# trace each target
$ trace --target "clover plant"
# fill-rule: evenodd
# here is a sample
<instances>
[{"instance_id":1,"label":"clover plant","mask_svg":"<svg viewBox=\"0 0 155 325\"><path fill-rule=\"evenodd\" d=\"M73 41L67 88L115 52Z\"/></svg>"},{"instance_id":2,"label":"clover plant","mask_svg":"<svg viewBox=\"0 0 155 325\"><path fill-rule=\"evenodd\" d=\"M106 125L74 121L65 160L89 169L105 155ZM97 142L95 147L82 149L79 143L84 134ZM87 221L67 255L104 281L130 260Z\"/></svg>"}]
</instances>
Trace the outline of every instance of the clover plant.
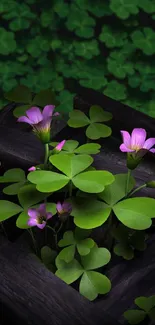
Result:
<instances>
[{"instance_id":1,"label":"clover plant","mask_svg":"<svg viewBox=\"0 0 155 325\"><path fill-rule=\"evenodd\" d=\"M50 271L68 284L79 283L79 292L91 301L95 299L100 295L107 294L111 288L111 281L105 274L104 266L110 262L112 251L121 258L129 260L136 257L136 252L145 250L147 246L147 229L151 227L153 218L155 218L155 199L146 197L136 197L135 193L146 187L155 187L154 180L137 187L132 172L140 163L144 156L149 152L155 153L155 138L146 139L147 135L144 129L135 128L130 135L127 131L121 130L123 142L118 149L127 154L126 164L128 172L120 174L113 174L106 170L97 170L93 165L95 155L100 154L101 144L91 141L110 136L112 132L111 128L105 124L112 119L112 115L96 104L90 107L88 116L79 110L72 110L69 115L68 124L71 128L84 128L83 143L79 144L77 140L72 139L53 142L51 138L51 133L53 126L53 119L59 118L60 113L55 110L55 102L51 104L47 102L52 94L46 91L36 95L32 95L28 88L24 86L19 98L28 108L23 116L18 116L17 123L28 123L33 131L45 148L45 155L43 163L37 166L29 166L27 173L19 168L14 168L7 171L0 178L0 182L8 185L2 190L6 194L12 196L17 195L16 204L10 200L0 200L0 222L17 215L16 226L21 229L27 229L31 234L36 254ZM40 248L40 243L35 237L34 228L38 229L39 234L51 231L50 242L44 240L44 244ZM94 236L94 230L99 227L103 229L102 245ZM16 100L17 93L15 91L7 97Z\"/></svg>"},{"instance_id":2,"label":"clover plant","mask_svg":"<svg viewBox=\"0 0 155 325\"><path fill-rule=\"evenodd\" d=\"M154 109L155 103L154 95L155 85L154 81L155 77L155 37L154 30L155 6L154 0L112 0L106 1L94 0L52 0L45 0L26 0L22 3L18 0L9 0L9 7L5 0L1 0L0 8L1 20L1 26L0 30L1 36L0 59L0 75L1 95L0 108L7 102L2 93L8 92L20 84L28 87L37 94L40 90L50 88L56 95L61 103L62 111L65 103L65 109L69 111L71 101L78 85L99 91L109 97L124 103L151 116L155 117Z\"/></svg>"},{"instance_id":3,"label":"clover plant","mask_svg":"<svg viewBox=\"0 0 155 325\"><path fill-rule=\"evenodd\" d=\"M134 300L135 304L139 307L139 309L135 309L127 310L124 314L125 319L127 320L129 324L140 324L141 322L146 321L147 323L147 320L154 321L155 319L155 295L151 295L153 296L147 297L144 296L138 297ZM152 321L151 323L153 324Z\"/></svg>"}]
</instances>

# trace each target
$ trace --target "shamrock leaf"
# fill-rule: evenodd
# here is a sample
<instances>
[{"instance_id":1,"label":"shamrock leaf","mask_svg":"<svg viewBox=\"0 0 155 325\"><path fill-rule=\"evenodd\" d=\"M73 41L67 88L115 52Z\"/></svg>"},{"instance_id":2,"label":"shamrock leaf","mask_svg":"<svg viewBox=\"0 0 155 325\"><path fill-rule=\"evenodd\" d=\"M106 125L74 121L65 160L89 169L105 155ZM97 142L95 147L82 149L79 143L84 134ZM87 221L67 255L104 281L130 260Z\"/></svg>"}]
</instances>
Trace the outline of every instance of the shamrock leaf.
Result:
<instances>
[{"instance_id":1,"label":"shamrock leaf","mask_svg":"<svg viewBox=\"0 0 155 325\"><path fill-rule=\"evenodd\" d=\"M6 172L5 172L3 176L0 176L0 183L15 183L8 186L3 189L3 193L10 195L14 195L18 194L19 191L21 187L25 184L26 180L25 173L22 169L18 168L14 168L12 169L11 169Z\"/></svg>"},{"instance_id":2,"label":"shamrock leaf","mask_svg":"<svg viewBox=\"0 0 155 325\"><path fill-rule=\"evenodd\" d=\"M112 206L122 199L126 194L126 190L127 174L118 174L114 175L115 179L113 183L107 186L106 187L104 191L98 194L99 198L105 201L108 205ZM135 179L131 176L130 175L128 188L128 192L127 194L131 192L135 185Z\"/></svg>"},{"instance_id":3,"label":"shamrock leaf","mask_svg":"<svg viewBox=\"0 0 155 325\"><path fill-rule=\"evenodd\" d=\"M73 43L74 51L76 55L82 57L86 59L92 59L94 57L99 55L100 54L99 45L97 41L98 40L92 39L94 40L84 41L74 41Z\"/></svg>"},{"instance_id":4,"label":"shamrock leaf","mask_svg":"<svg viewBox=\"0 0 155 325\"><path fill-rule=\"evenodd\" d=\"M150 0L141 0L138 4L138 5L144 12L149 13L147 14L154 13L155 11L155 5L154 1Z\"/></svg>"},{"instance_id":5,"label":"shamrock leaf","mask_svg":"<svg viewBox=\"0 0 155 325\"><path fill-rule=\"evenodd\" d=\"M151 217L152 218L154 218L155 200L151 198L141 197L138 197L134 198L130 198L119 202L113 206L113 210L115 214L119 221L129 228L137 230L144 230L150 227L152 223Z\"/></svg>"},{"instance_id":6,"label":"shamrock leaf","mask_svg":"<svg viewBox=\"0 0 155 325\"><path fill-rule=\"evenodd\" d=\"M0 200L0 222L10 218L11 217L19 213L23 210L20 206L12 202L5 200Z\"/></svg>"},{"instance_id":7,"label":"shamrock leaf","mask_svg":"<svg viewBox=\"0 0 155 325\"><path fill-rule=\"evenodd\" d=\"M126 62L114 60L112 58L108 58L107 60L108 66L108 71L116 77L116 78L123 79L127 76L132 76L134 73L134 67L133 69L134 64L131 62L126 61Z\"/></svg>"},{"instance_id":8,"label":"shamrock leaf","mask_svg":"<svg viewBox=\"0 0 155 325\"><path fill-rule=\"evenodd\" d=\"M142 309L146 312L148 313L154 306L155 308L155 295L148 297L139 297L135 299L135 303L138 307Z\"/></svg>"},{"instance_id":9,"label":"shamrock leaf","mask_svg":"<svg viewBox=\"0 0 155 325\"><path fill-rule=\"evenodd\" d=\"M10 101L16 102L17 103L30 104L32 101L32 96L31 92L29 88L23 85L20 85L16 87L9 92L7 93L5 93L5 98L9 100Z\"/></svg>"},{"instance_id":10,"label":"shamrock leaf","mask_svg":"<svg viewBox=\"0 0 155 325\"><path fill-rule=\"evenodd\" d=\"M90 253L90 249L94 246L95 242L90 238L85 238L86 236L85 232L83 236L81 236L81 233L79 237L79 229L77 233L75 229L75 232L69 231L65 232L63 236L63 239L60 240L58 244L59 247L65 247L59 254L59 258L64 260L64 261L68 263L72 261L74 258L75 253L76 249L81 256L86 255Z\"/></svg>"},{"instance_id":11,"label":"shamrock leaf","mask_svg":"<svg viewBox=\"0 0 155 325\"><path fill-rule=\"evenodd\" d=\"M12 31L17 32L15 31L23 30L29 28L30 24L30 21L26 19L23 18L23 17L19 17L13 20L9 23L9 27Z\"/></svg>"},{"instance_id":12,"label":"shamrock leaf","mask_svg":"<svg viewBox=\"0 0 155 325\"><path fill-rule=\"evenodd\" d=\"M138 324L142 322L145 318L147 315L145 311L139 310L129 310L125 312L124 315L125 319L130 323L128 324Z\"/></svg>"},{"instance_id":13,"label":"shamrock leaf","mask_svg":"<svg viewBox=\"0 0 155 325\"><path fill-rule=\"evenodd\" d=\"M0 54L4 55L8 55L15 51L15 50L17 46L16 41L14 37L14 33L10 32L9 32L5 29L1 27L0 30L1 39Z\"/></svg>"},{"instance_id":14,"label":"shamrock leaf","mask_svg":"<svg viewBox=\"0 0 155 325\"><path fill-rule=\"evenodd\" d=\"M71 214L74 218L74 221L75 225L81 228L86 229L90 229L98 227L105 223L108 218L110 214L111 210L108 205L100 201L94 199L90 200L89 198L78 197L74 199L69 200L72 205L72 210Z\"/></svg>"},{"instance_id":15,"label":"shamrock leaf","mask_svg":"<svg viewBox=\"0 0 155 325\"><path fill-rule=\"evenodd\" d=\"M130 229L121 224L118 227L113 229L112 234L112 235L118 242L114 247L114 251L116 255L121 256L125 259L128 260L132 259L134 256L134 251L136 250L143 251L146 247L146 242L145 244L146 238L145 232L141 231L133 231Z\"/></svg>"},{"instance_id":16,"label":"shamrock leaf","mask_svg":"<svg viewBox=\"0 0 155 325\"><path fill-rule=\"evenodd\" d=\"M73 154L72 155L63 153L62 152L60 160L60 155L53 155L49 157L50 162L59 170L65 174L65 175L57 173L57 172L41 170L34 171L33 173L30 172L27 177L30 182L36 185L36 189L41 192L45 192L47 193L57 191L65 186L71 181L76 187L84 192L91 193L98 193L103 191L104 187L114 181L114 177L110 172L93 170L85 171L92 163L93 159L91 156L82 154L77 156Z\"/></svg>"},{"instance_id":17,"label":"shamrock leaf","mask_svg":"<svg viewBox=\"0 0 155 325\"><path fill-rule=\"evenodd\" d=\"M50 103L53 103L51 104L56 105L58 103L56 99L55 93L50 89L47 89L43 90L37 93L34 97L32 103L32 105L36 105L37 106L42 107L42 108Z\"/></svg>"},{"instance_id":18,"label":"shamrock leaf","mask_svg":"<svg viewBox=\"0 0 155 325\"><path fill-rule=\"evenodd\" d=\"M108 3L103 3L102 1L98 0L96 2L88 0L76 0L76 3L80 9L88 10L90 12L95 16L97 17L101 17L111 15L111 11Z\"/></svg>"},{"instance_id":19,"label":"shamrock leaf","mask_svg":"<svg viewBox=\"0 0 155 325\"><path fill-rule=\"evenodd\" d=\"M78 141L74 140L67 140L65 144L62 149L61 153L63 153L65 151L66 153L83 154L87 154L91 155L92 154L96 154L100 152L101 145L100 145L96 143L89 143L82 145L78 147L79 143ZM57 142L52 142L49 144L53 147L54 147L59 143Z\"/></svg>"},{"instance_id":20,"label":"shamrock leaf","mask_svg":"<svg viewBox=\"0 0 155 325\"><path fill-rule=\"evenodd\" d=\"M73 94L66 90L64 90L60 92L59 96L57 96L57 98L60 104L57 106L57 110L60 112L63 112L67 114L68 113L72 111L73 107L73 99L75 95L76 94Z\"/></svg>"},{"instance_id":21,"label":"shamrock leaf","mask_svg":"<svg viewBox=\"0 0 155 325\"><path fill-rule=\"evenodd\" d=\"M36 186L32 184L28 184L26 185L21 187L18 192L18 199L22 207L25 209L29 208L29 207L42 201L48 197L49 195L50 194L38 192L36 189Z\"/></svg>"},{"instance_id":22,"label":"shamrock leaf","mask_svg":"<svg viewBox=\"0 0 155 325\"><path fill-rule=\"evenodd\" d=\"M104 275L100 273L93 270L105 265L109 263L111 256L109 251L105 248L98 248L96 244L90 251L90 253L85 256L81 256L81 265L77 260L73 259L71 262L67 263L59 258L59 254L56 260L56 265L58 269L55 274L64 281L68 284L72 283L82 276L80 283L79 289L81 294L91 301L95 299L99 294L105 294L110 291L111 287L110 280Z\"/></svg>"},{"instance_id":23,"label":"shamrock leaf","mask_svg":"<svg viewBox=\"0 0 155 325\"><path fill-rule=\"evenodd\" d=\"M103 110L100 106L96 105L94 105L90 107L89 114L89 118L82 112L78 110L73 110L69 115L70 119L68 121L68 125L71 127L76 128L83 127L88 125L86 132L87 137L94 140L98 139L102 137L108 137L111 133L112 132L111 128L103 124L102 124L98 122L103 122L108 121L112 119L112 114Z\"/></svg>"},{"instance_id":24,"label":"shamrock leaf","mask_svg":"<svg viewBox=\"0 0 155 325\"><path fill-rule=\"evenodd\" d=\"M155 295L148 297L139 297L134 300L136 301L134 301L137 306L143 310L129 310L124 313L124 317L127 319L130 324L137 324L141 323L148 315L153 321L155 318L155 299Z\"/></svg>"},{"instance_id":25,"label":"shamrock leaf","mask_svg":"<svg viewBox=\"0 0 155 325\"><path fill-rule=\"evenodd\" d=\"M114 80L112 80L107 86L104 90L103 92L104 94L105 95L113 99L118 100L122 100L126 99L127 95L126 91L126 87L122 84L121 84Z\"/></svg>"},{"instance_id":26,"label":"shamrock leaf","mask_svg":"<svg viewBox=\"0 0 155 325\"><path fill-rule=\"evenodd\" d=\"M90 72L85 71L85 75L84 73L80 74L80 78L79 82L81 86L88 88L91 88L95 90L99 90L105 86L106 86L107 82L107 79L105 78L103 70L99 70L97 71L92 67L91 75Z\"/></svg>"},{"instance_id":27,"label":"shamrock leaf","mask_svg":"<svg viewBox=\"0 0 155 325\"><path fill-rule=\"evenodd\" d=\"M74 31L77 36L86 38L90 38L94 36L94 28L96 23L94 19L88 15L86 11L83 11L79 10L79 8L73 5L70 9L69 12L66 23L66 26L69 30ZM80 16L80 21L79 19Z\"/></svg>"},{"instance_id":28,"label":"shamrock leaf","mask_svg":"<svg viewBox=\"0 0 155 325\"><path fill-rule=\"evenodd\" d=\"M122 47L124 44L128 36L126 32L118 31L113 30L110 26L106 25L105 24L102 28L101 34L99 35L99 39L102 43L103 41L107 47L110 48Z\"/></svg>"},{"instance_id":29,"label":"shamrock leaf","mask_svg":"<svg viewBox=\"0 0 155 325\"><path fill-rule=\"evenodd\" d=\"M55 11L60 18L65 18L67 15L68 17L68 15L70 11L69 5L62 0L57 0L54 5L53 7L54 13Z\"/></svg>"},{"instance_id":30,"label":"shamrock leaf","mask_svg":"<svg viewBox=\"0 0 155 325\"><path fill-rule=\"evenodd\" d=\"M155 52L155 36L154 32L151 28L147 27L146 27L141 31L142 30L137 30L132 33L131 36L133 43L134 44L136 48L138 48L142 50L144 54L149 55L153 55Z\"/></svg>"},{"instance_id":31,"label":"shamrock leaf","mask_svg":"<svg viewBox=\"0 0 155 325\"><path fill-rule=\"evenodd\" d=\"M43 246L41 249L41 259L44 264L51 272L55 273L56 269L55 262L55 260L57 256L57 252L49 247L50 246Z\"/></svg>"},{"instance_id":32,"label":"shamrock leaf","mask_svg":"<svg viewBox=\"0 0 155 325\"><path fill-rule=\"evenodd\" d=\"M139 8L138 7L139 1L137 0L111 0L110 7L110 8L119 18L123 19L127 19L130 15L130 14L134 14L134 15L138 13L139 12Z\"/></svg>"}]
</instances>

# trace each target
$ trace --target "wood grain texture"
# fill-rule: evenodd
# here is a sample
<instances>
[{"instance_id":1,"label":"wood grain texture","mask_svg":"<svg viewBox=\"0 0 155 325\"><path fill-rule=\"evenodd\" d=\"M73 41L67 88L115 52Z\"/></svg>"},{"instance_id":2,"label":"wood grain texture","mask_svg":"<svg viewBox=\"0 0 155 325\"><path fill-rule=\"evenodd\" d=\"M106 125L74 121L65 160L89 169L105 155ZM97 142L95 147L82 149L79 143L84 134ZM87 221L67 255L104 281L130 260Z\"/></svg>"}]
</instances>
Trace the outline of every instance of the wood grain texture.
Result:
<instances>
[{"instance_id":1,"label":"wood grain texture","mask_svg":"<svg viewBox=\"0 0 155 325\"><path fill-rule=\"evenodd\" d=\"M36 256L31 254L23 236L15 243L11 244L4 240L0 250L0 297L1 305L7 306L17 319L17 323L32 325L71 325L75 324L80 325L98 325L102 324L113 325L113 324L118 325L117 321L113 319L110 315L97 313L90 302L83 297L76 291L67 285L46 269ZM1 320L4 320L5 315L1 314Z\"/></svg>"}]
</instances>

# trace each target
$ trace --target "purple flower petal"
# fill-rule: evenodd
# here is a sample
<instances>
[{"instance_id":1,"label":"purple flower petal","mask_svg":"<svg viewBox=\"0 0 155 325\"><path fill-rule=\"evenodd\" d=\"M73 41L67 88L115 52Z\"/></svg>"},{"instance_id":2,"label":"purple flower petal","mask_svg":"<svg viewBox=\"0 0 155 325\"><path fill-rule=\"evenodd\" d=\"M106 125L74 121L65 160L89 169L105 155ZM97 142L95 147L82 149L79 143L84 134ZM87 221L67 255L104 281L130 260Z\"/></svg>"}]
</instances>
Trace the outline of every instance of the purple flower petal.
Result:
<instances>
[{"instance_id":1,"label":"purple flower petal","mask_svg":"<svg viewBox=\"0 0 155 325\"><path fill-rule=\"evenodd\" d=\"M33 123L29 118L25 116L22 116L18 118L17 122L21 122L26 123L32 125Z\"/></svg>"},{"instance_id":2,"label":"purple flower petal","mask_svg":"<svg viewBox=\"0 0 155 325\"><path fill-rule=\"evenodd\" d=\"M26 111L26 113L28 117L32 122L32 124L37 124L43 120L43 117L41 112L39 108L37 107L31 107L30 109Z\"/></svg>"},{"instance_id":3,"label":"purple flower petal","mask_svg":"<svg viewBox=\"0 0 155 325\"><path fill-rule=\"evenodd\" d=\"M46 219L48 220L52 218L53 217L52 213L48 212L46 214Z\"/></svg>"},{"instance_id":4,"label":"purple flower petal","mask_svg":"<svg viewBox=\"0 0 155 325\"><path fill-rule=\"evenodd\" d=\"M61 114L57 112L56 112L52 115L55 116L59 116Z\"/></svg>"},{"instance_id":5,"label":"purple flower petal","mask_svg":"<svg viewBox=\"0 0 155 325\"><path fill-rule=\"evenodd\" d=\"M40 229L41 229L45 228L46 224L45 220L42 224L37 223L39 224L35 225Z\"/></svg>"},{"instance_id":6,"label":"purple flower petal","mask_svg":"<svg viewBox=\"0 0 155 325\"><path fill-rule=\"evenodd\" d=\"M62 205L62 208L64 212L66 212L71 213L72 209L72 207L70 203L66 202L65 201Z\"/></svg>"},{"instance_id":7,"label":"purple flower petal","mask_svg":"<svg viewBox=\"0 0 155 325\"><path fill-rule=\"evenodd\" d=\"M31 216L28 220L27 224L31 227L34 226L36 226L38 222L37 219L38 218L31 218Z\"/></svg>"},{"instance_id":8,"label":"purple flower petal","mask_svg":"<svg viewBox=\"0 0 155 325\"><path fill-rule=\"evenodd\" d=\"M155 149L150 149L149 151L153 153L155 153Z\"/></svg>"},{"instance_id":9,"label":"purple flower petal","mask_svg":"<svg viewBox=\"0 0 155 325\"><path fill-rule=\"evenodd\" d=\"M56 150L61 151L63 147L65 144L66 140L64 140L60 142L55 148Z\"/></svg>"},{"instance_id":10,"label":"purple flower petal","mask_svg":"<svg viewBox=\"0 0 155 325\"><path fill-rule=\"evenodd\" d=\"M130 134L126 131L121 131L122 139L123 137L123 142L126 147L130 147L131 143L131 139Z\"/></svg>"},{"instance_id":11,"label":"purple flower petal","mask_svg":"<svg viewBox=\"0 0 155 325\"><path fill-rule=\"evenodd\" d=\"M31 172L32 171L36 171L36 167L34 166L31 167L27 170Z\"/></svg>"},{"instance_id":12,"label":"purple flower petal","mask_svg":"<svg viewBox=\"0 0 155 325\"><path fill-rule=\"evenodd\" d=\"M46 216L46 205L47 204L44 203L40 204L40 205L38 209L38 212L40 216Z\"/></svg>"},{"instance_id":13,"label":"purple flower petal","mask_svg":"<svg viewBox=\"0 0 155 325\"><path fill-rule=\"evenodd\" d=\"M124 143L120 145L119 149L123 152L133 152L136 150L132 150L126 147Z\"/></svg>"},{"instance_id":14,"label":"purple flower petal","mask_svg":"<svg viewBox=\"0 0 155 325\"><path fill-rule=\"evenodd\" d=\"M56 206L56 209L58 213L61 213L62 211L62 205L59 201Z\"/></svg>"},{"instance_id":15,"label":"purple flower petal","mask_svg":"<svg viewBox=\"0 0 155 325\"><path fill-rule=\"evenodd\" d=\"M145 129L140 128L136 128L132 131L131 138L131 148L137 150L141 149L142 148L143 148L146 138L146 133Z\"/></svg>"},{"instance_id":16,"label":"purple flower petal","mask_svg":"<svg viewBox=\"0 0 155 325\"><path fill-rule=\"evenodd\" d=\"M55 106L53 105L46 105L43 110L42 113L43 118L45 119L51 117L52 117L54 109L55 109Z\"/></svg>"},{"instance_id":17,"label":"purple flower petal","mask_svg":"<svg viewBox=\"0 0 155 325\"><path fill-rule=\"evenodd\" d=\"M34 219L38 219L37 218L39 215L38 210L33 208L29 208L28 210L28 214L30 218Z\"/></svg>"},{"instance_id":18,"label":"purple flower petal","mask_svg":"<svg viewBox=\"0 0 155 325\"><path fill-rule=\"evenodd\" d=\"M155 138L150 138L146 140L143 147L144 149L148 149L148 150L152 148L155 144Z\"/></svg>"}]
</instances>

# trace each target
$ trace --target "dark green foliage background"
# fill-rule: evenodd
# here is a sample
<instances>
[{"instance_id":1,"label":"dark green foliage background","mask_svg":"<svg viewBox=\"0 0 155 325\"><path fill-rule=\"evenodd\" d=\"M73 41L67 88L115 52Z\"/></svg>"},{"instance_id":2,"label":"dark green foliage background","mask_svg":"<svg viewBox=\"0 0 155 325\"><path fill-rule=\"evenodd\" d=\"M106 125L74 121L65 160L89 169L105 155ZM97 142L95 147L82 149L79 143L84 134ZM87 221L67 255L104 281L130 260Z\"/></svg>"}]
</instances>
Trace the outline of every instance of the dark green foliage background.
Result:
<instances>
[{"instance_id":1,"label":"dark green foliage background","mask_svg":"<svg viewBox=\"0 0 155 325\"><path fill-rule=\"evenodd\" d=\"M76 93L76 85L79 84L84 87L91 88L101 92L110 97L155 117L155 29L155 0L72 0L68 1L60 0L27 0L23 1L17 0L0 0L0 9L1 24L0 31L0 70L1 108L4 103L3 94L13 88L20 83L30 87L34 92L51 87L58 94L61 101L70 110L70 104L73 97L72 93Z\"/></svg>"}]
</instances>

